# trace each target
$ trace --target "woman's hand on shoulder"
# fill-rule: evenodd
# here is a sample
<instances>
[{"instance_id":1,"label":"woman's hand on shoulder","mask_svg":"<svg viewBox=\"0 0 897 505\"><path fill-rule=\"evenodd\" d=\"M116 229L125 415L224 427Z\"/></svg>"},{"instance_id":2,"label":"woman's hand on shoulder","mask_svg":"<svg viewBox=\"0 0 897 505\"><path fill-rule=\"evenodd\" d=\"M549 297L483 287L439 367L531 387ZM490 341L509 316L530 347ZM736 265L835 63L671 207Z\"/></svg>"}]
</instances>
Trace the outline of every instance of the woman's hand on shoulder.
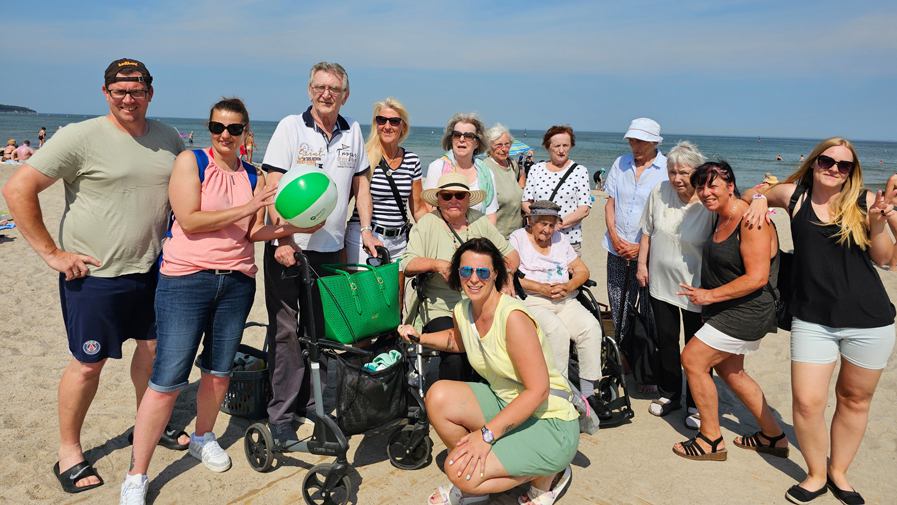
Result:
<instances>
[{"instance_id":1,"label":"woman's hand on shoulder","mask_svg":"<svg viewBox=\"0 0 897 505\"><path fill-rule=\"evenodd\" d=\"M791 198L797 186L790 183L786 184L782 183L769 188L765 193L761 193L762 188L759 186L766 186L762 184L752 189L758 190L752 194L763 194L762 198L754 198L749 202L749 207L744 216L744 220L747 228L762 228L764 223L771 224L772 220L769 210L771 207L787 208Z\"/></svg>"}]
</instances>

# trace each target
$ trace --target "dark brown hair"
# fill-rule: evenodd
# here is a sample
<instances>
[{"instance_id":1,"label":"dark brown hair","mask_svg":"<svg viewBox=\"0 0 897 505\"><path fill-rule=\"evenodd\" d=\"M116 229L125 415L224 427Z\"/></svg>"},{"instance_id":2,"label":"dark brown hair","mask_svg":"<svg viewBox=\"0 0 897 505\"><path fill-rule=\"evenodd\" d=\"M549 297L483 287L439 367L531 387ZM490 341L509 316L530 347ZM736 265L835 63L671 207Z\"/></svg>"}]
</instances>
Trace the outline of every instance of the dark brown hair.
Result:
<instances>
[{"instance_id":1,"label":"dark brown hair","mask_svg":"<svg viewBox=\"0 0 897 505\"><path fill-rule=\"evenodd\" d=\"M236 97L223 97L220 101L213 105L210 111L209 121L212 121L213 112L217 110L236 113L242 116L244 125L249 123L249 113L243 101Z\"/></svg>"},{"instance_id":2,"label":"dark brown hair","mask_svg":"<svg viewBox=\"0 0 897 505\"><path fill-rule=\"evenodd\" d=\"M466 252L472 252L485 255L490 256L492 261L495 272L495 286L496 290L501 291L505 285L508 275L507 268L501 253L493 243L488 238L474 238L467 241L456 250L452 258L448 284L450 288L457 291L461 291L461 280L459 271L462 255Z\"/></svg>"},{"instance_id":3,"label":"dark brown hair","mask_svg":"<svg viewBox=\"0 0 897 505\"><path fill-rule=\"evenodd\" d=\"M571 127L568 125L559 126L555 125L550 128L544 135L542 145L546 150L549 149L550 143L550 139L557 134L561 134L565 133L570 136L571 143L571 147L575 147L575 136Z\"/></svg>"},{"instance_id":4,"label":"dark brown hair","mask_svg":"<svg viewBox=\"0 0 897 505\"><path fill-rule=\"evenodd\" d=\"M696 168L690 177L690 184L696 189L704 186L719 178L726 183L732 183L735 197L740 198L740 192L737 187L734 172L730 165L724 160L720 159L719 162L707 162Z\"/></svg>"}]
</instances>

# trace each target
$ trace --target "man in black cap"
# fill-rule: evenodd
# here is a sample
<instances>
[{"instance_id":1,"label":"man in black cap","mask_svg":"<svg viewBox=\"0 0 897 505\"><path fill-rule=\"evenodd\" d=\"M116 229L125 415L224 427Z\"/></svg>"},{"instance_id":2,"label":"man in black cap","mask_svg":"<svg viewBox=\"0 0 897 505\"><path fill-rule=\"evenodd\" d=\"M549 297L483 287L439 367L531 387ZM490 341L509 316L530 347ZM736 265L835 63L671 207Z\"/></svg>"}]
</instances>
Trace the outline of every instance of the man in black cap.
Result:
<instances>
[{"instance_id":1,"label":"man in black cap","mask_svg":"<svg viewBox=\"0 0 897 505\"><path fill-rule=\"evenodd\" d=\"M58 400L60 431L59 461L53 469L65 492L76 493L102 485L99 475L84 457L79 434L99 383L100 373L108 358L121 359L123 342L132 338L137 342L130 368L138 406L151 376L156 342L153 306L159 259L169 217L168 184L174 161L185 146L176 129L145 118L153 94L152 77L143 63L133 59L118 59L108 66L102 91L110 109L109 115L68 125L16 172L2 190L20 232L48 266L59 273L59 287L63 316L72 358L59 383ZM64 180L66 201L57 242L44 225L38 194L60 179ZM190 437L167 430L159 444L182 450L188 447Z\"/></svg>"}]
</instances>

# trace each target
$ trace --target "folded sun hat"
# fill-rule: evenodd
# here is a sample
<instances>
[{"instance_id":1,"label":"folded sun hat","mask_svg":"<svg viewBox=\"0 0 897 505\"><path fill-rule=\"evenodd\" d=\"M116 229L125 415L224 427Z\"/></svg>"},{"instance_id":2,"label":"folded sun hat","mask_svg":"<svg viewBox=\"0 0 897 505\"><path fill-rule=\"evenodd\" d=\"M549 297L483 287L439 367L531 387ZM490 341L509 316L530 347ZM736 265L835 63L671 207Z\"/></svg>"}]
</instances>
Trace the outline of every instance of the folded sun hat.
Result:
<instances>
[{"instance_id":1,"label":"folded sun hat","mask_svg":"<svg viewBox=\"0 0 897 505\"><path fill-rule=\"evenodd\" d=\"M660 143L663 139L660 135L660 125L654 120L647 118L639 118L632 121L627 132L624 136L624 139L631 138L637 139L650 142L656 142Z\"/></svg>"},{"instance_id":2,"label":"folded sun hat","mask_svg":"<svg viewBox=\"0 0 897 505\"><path fill-rule=\"evenodd\" d=\"M439 199L438 193L443 190L457 192L461 191L468 192L470 201L469 206L474 206L484 201L486 196L485 190L471 190L466 176L462 174L452 172L442 175L438 180L437 187L431 189L425 190L420 194L423 201L436 208Z\"/></svg>"}]
</instances>

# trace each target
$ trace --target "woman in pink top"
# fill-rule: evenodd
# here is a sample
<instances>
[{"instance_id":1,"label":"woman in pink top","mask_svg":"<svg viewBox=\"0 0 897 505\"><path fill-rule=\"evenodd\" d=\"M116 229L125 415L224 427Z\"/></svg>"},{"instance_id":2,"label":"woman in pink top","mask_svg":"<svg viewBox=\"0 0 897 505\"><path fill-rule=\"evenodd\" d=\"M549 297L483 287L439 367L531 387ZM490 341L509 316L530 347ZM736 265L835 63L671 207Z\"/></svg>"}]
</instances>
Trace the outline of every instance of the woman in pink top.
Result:
<instances>
[{"instance_id":1,"label":"woman in pink top","mask_svg":"<svg viewBox=\"0 0 897 505\"><path fill-rule=\"evenodd\" d=\"M241 100L232 98L220 100L211 110L209 124L212 148L205 150L185 151L177 157L170 180L169 197L175 219L163 248L161 275L155 297L157 340L152 378L137 414L131 468L122 488L122 499L145 496L147 489L147 469L155 447L161 438L179 392L185 386L201 340L204 348L200 356L201 381L197 395L196 431L190 436L189 452L212 471L223 472L231 466L230 458L219 446L212 430L227 389L234 359L255 294L255 263L253 242L274 239L295 233L313 233L323 224L311 229L301 229L289 225L273 226L264 224L265 208L273 203L276 186L266 187L264 177L252 165L239 161L239 150L249 125L248 113Z\"/></svg>"}]
</instances>

